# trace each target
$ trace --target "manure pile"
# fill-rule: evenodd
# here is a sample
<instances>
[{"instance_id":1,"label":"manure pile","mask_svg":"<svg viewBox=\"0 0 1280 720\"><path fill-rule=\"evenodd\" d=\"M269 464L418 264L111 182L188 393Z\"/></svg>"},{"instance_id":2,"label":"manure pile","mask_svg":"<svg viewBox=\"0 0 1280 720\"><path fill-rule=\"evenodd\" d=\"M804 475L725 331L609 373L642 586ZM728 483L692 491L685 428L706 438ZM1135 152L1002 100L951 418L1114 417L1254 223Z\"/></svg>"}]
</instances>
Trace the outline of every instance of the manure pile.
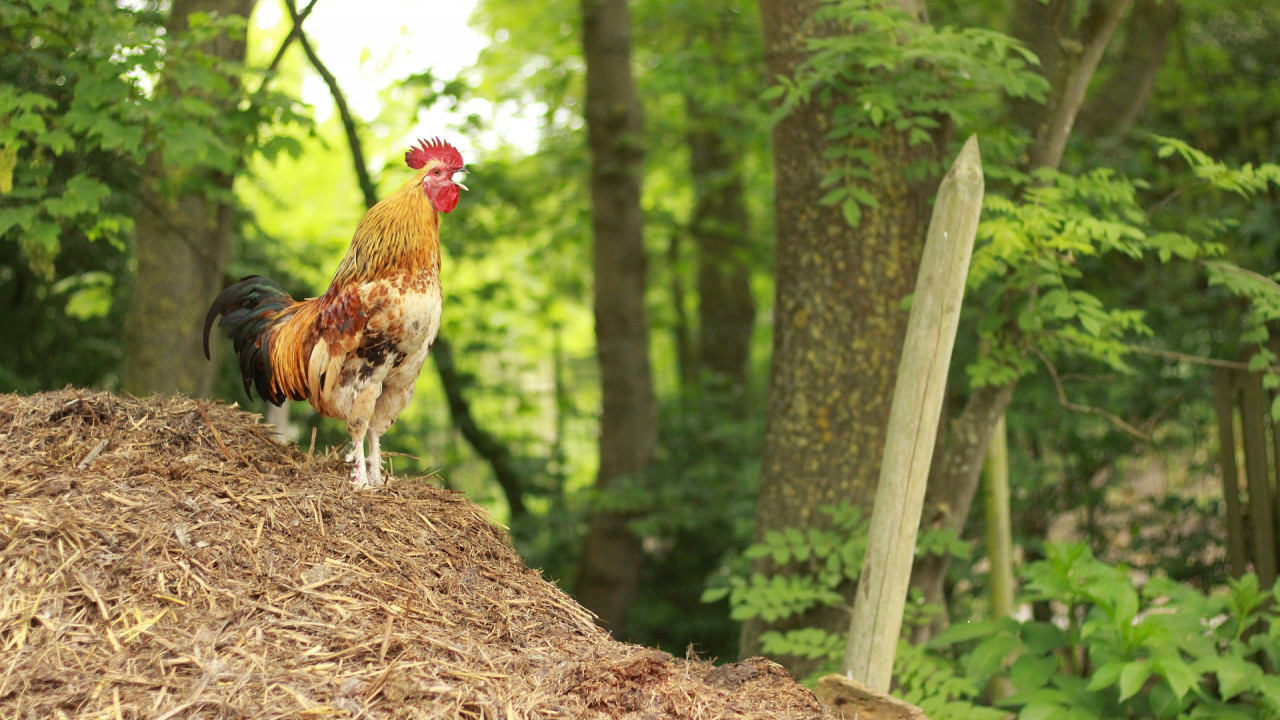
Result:
<instances>
[{"instance_id":1,"label":"manure pile","mask_svg":"<svg viewBox=\"0 0 1280 720\"><path fill-rule=\"evenodd\" d=\"M66 390L33 396L0 395L0 717L9 718L704 718L824 718L817 701L778 667L760 658L721 668L618 642L594 626L590 614L521 561L500 529L474 503L418 478L394 478L386 491L351 491L345 464L334 454L315 457L275 442L256 417L238 409L185 398L137 399L90 391Z\"/></svg>"}]
</instances>

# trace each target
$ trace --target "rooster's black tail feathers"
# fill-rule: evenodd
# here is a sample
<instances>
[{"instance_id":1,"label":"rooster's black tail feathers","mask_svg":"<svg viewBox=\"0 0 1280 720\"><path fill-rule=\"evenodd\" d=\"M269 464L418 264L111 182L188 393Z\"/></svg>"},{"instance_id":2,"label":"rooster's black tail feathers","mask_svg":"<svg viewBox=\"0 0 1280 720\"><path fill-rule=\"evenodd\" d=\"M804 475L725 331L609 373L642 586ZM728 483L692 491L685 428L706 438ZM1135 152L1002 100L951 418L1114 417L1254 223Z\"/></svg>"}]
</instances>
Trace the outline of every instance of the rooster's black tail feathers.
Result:
<instances>
[{"instance_id":1,"label":"rooster's black tail feathers","mask_svg":"<svg viewBox=\"0 0 1280 720\"><path fill-rule=\"evenodd\" d=\"M293 303L293 299L276 281L260 276L249 276L223 290L214 300L205 318L204 333L204 350L206 358L210 358L209 335L214 319L221 315L220 325L229 339L233 341L234 350L238 357L246 394L252 399L251 386L255 387L261 397L277 405L281 405L287 396L273 391L270 358L270 332L281 312Z\"/></svg>"}]
</instances>

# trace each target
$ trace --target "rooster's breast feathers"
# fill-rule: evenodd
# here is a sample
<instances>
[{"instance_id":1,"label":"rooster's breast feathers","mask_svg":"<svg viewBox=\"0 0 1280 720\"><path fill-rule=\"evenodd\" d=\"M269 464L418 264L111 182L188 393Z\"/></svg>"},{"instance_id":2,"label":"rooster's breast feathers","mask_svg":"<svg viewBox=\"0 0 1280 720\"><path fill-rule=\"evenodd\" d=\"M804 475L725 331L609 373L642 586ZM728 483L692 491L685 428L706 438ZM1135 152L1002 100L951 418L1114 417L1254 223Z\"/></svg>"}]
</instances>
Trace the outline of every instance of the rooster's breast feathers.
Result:
<instances>
[{"instance_id":1,"label":"rooster's breast feathers","mask_svg":"<svg viewBox=\"0 0 1280 720\"><path fill-rule=\"evenodd\" d=\"M385 277L327 293L317 300L321 301L311 332L314 341L307 356L306 381L308 398L323 415L346 418L372 410L353 407L365 389L372 385L383 387L380 395L396 395L397 390L409 385L409 392L391 415L397 415L412 394L412 387L438 332L442 306L442 296L438 280L430 274L394 273ZM392 397L375 398L380 415L384 406L395 402Z\"/></svg>"}]
</instances>

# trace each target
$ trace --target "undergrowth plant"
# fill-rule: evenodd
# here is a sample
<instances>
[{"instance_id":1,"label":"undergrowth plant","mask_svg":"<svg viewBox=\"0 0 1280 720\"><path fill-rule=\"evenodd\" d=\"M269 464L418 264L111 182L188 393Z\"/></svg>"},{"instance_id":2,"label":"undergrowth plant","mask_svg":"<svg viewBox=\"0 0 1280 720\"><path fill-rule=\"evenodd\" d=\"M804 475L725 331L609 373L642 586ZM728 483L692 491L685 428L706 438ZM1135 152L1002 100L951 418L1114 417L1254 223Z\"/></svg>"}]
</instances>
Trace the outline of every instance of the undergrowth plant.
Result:
<instances>
[{"instance_id":1,"label":"undergrowth plant","mask_svg":"<svg viewBox=\"0 0 1280 720\"><path fill-rule=\"evenodd\" d=\"M742 621L757 617L773 622L798 616L816 607L848 607L838 588L858 580L866 550L868 523L861 510L847 502L818 508L828 520L828 528L791 529L767 532L760 542L751 545L702 593L705 603L728 599L732 619ZM932 720L996 720L1006 713L974 704L973 700L981 695L981 685L957 672L954 662L902 641L894 663L899 696L921 707ZM762 651L772 656L789 655L824 661L817 672L803 681L812 686L818 677L837 670L845 645L846 635L811 626L782 632L770 631L761 634ZM921 533L917 547L919 553L945 553L968 559L971 547L948 531L932 530ZM922 623L939 610L912 598L905 614L905 626ZM775 567L802 567L805 572L773 575L749 571L749 561L768 557Z\"/></svg>"},{"instance_id":2,"label":"undergrowth plant","mask_svg":"<svg viewBox=\"0 0 1280 720\"><path fill-rule=\"evenodd\" d=\"M1124 567L1099 562L1084 544L1049 545L1046 559L1025 567L1023 602L1048 602L1055 612L1054 622L1005 619L954 625L930 642L930 649L953 649L965 677L981 685L996 677L1007 678L1017 692L999 703L1017 712L1019 720L1087 720L1095 718L1186 718L1280 718L1280 677L1266 669L1280 667L1280 587L1260 588L1256 575L1247 575L1208 595L1160 576L1137 585Z\"/></svg>"},{"instance_id":3,"label":"undergrowth plant","mask_svg":"<svg viewBox=\"0 0 1280 720\"><path fill-rule=\"evenodd\" d=\"M1280 677L1271 670L1280 666L1280 586L1261 588L1255 575L1247 575L1208 594L1160 576L1138 583L1124 567L1101 562L1082 544L1050 544L1046 559L1023 567L1021 604L1046 603L1053 611L1053 621L1001 619L954 624L923 647L900 641L894 669L894 694L922 708L931 720L994 720L1016 714L1017 720L1100 720L1112 718L1183 718L1280 719ZM704 601L728 600L733 618L787 619L820 605L842 607L846 600L835 590L843 581L858 578L866 542L866 522L856 507L823 507L833 529L770 533L745 551L746 558L769 557L777 563L807 564L813 572L803 576L770 576L729 571L703 593ZM763 651L771 655L794 655L826 661L808 683L838 668L846 638L815 627L762 634ZM1016 693L991 706L983 699L984 689L996 678L1004 678ZM960 552L963 542L940 535L923 539L931 551ZM913 599L907 610L907 627L931 610Z\"/></svg>"}]
</instances>

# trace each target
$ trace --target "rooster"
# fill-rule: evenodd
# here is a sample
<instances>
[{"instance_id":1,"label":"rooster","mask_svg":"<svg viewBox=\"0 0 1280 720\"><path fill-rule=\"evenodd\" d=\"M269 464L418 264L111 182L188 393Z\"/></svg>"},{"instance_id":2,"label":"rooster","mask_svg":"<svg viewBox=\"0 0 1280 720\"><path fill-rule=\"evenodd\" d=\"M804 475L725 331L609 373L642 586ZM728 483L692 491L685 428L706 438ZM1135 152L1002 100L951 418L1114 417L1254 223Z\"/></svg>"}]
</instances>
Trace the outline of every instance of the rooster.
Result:
<instances>
[{"instance_id":1,"label":"rooster","mask_svg":"<svg viewBox=\"0 0 1280 720\"><path fill-rule=\"evenodd\" d=\"M321 415L344 420L354 447L354 486L361 488L382 486L380 439L412 397L417 377L437 335L441 314L439 214L453 211L465 186L452 180L455 173L466 170L460 152L439 138L415 145L404 156L408 166L418 171L402 188L370 209L359 223L349 248L324 295L296 302L277 282L260 276L249 276L223 290L212 303L204 323L204 352L209 357L209 332L216 316L238 355L246 394L252 399L252 387L267 401L279 406L287 399L308 400ZM363 450L366 436L369 441L368 457Z\"/></svg>"}]
</instances>

